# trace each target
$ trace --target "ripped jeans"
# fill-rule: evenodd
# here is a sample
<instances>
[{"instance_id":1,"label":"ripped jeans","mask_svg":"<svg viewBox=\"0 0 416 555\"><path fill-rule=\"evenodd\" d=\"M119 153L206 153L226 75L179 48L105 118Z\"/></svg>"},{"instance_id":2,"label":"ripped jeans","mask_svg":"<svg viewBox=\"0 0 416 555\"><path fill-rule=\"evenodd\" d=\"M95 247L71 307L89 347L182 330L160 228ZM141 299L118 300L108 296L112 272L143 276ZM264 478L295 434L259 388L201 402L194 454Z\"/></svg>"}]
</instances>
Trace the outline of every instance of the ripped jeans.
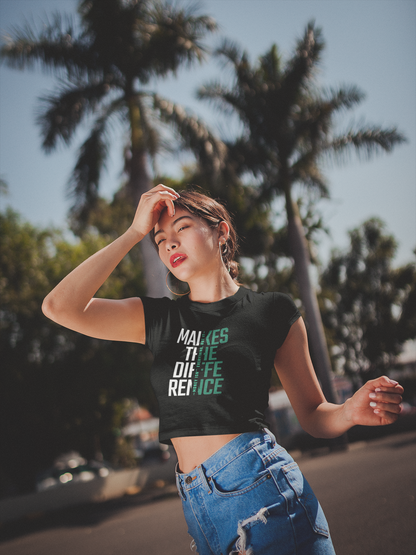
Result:
<instances>
[{"instance_id":1,"label":"ripped jeans","mask_svg":"<svg viewBox=\"0 0 416 555\"><path fill-rule=\"evenodd\" d=\"M326 520L320 505L297 465L286 451L276 443L275 437L267 429L261 431L244 433L233 439L203 463L188 474L176 473L176 481L190 535L199 555L231 555L235 554L260 555L335 555Z\"/></svg>"}]
</instances>

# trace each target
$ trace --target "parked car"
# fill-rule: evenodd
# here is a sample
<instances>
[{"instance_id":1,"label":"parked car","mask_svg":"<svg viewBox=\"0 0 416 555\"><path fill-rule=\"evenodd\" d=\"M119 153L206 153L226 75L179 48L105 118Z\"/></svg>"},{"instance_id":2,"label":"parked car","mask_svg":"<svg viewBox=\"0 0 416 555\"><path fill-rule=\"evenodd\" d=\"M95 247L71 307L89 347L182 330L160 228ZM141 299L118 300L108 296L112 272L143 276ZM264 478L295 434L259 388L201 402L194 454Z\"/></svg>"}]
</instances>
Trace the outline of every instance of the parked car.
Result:
<instances>
[{"instance_id":1,"label":"parked car","mask_svg":"<svg viewBox=\"0 0 416 555\"><path fill-rule=\"evenodd\" d=\"M106 463L94 460L88 461L79 454L75 452L71 452L58 457L54 462L53 466L39 475L36 481L36 491L43 491L52 488L62 486L68 483L77 482L87 482L99 477L107 477L111 471L111 467Z\"/></svg>"}]
</instances>

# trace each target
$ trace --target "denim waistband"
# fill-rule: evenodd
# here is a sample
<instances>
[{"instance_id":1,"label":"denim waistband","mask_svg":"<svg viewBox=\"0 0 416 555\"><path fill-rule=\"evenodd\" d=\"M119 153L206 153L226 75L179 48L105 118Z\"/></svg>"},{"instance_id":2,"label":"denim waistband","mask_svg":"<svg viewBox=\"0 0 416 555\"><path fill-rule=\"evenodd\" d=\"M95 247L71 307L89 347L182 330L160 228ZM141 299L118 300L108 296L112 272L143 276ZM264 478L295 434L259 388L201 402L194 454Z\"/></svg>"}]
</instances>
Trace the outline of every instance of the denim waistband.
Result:
<instances>
[{"instance_id":1,"label":"denim waistband","mask_svg":"<svg viewBox=\"0 0 416 555\"><path fill-rule=\"evenodd\" d=\"M209 492L211 491L207 483L213 475L235 458L245 452L262 443L268 442L277 443L274 435L267 429L256 431L243 433L232 439L207 459L200 465L188 473L181 473L177 463L176 468L176 481L179 492L181 493L201 485Z\"/></svg>"}]
</instances>

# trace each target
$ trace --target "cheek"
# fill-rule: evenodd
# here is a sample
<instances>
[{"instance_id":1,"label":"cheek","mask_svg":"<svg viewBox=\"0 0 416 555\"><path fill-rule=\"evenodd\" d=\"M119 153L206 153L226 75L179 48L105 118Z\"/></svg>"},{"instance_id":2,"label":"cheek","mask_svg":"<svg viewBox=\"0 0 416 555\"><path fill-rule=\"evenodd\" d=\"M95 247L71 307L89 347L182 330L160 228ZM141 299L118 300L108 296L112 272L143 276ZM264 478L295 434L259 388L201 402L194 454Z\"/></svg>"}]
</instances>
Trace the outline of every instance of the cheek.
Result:
<instances>
[{"instance_id":1,"label":"cheek","mask_svg":"<svg viewBox=\"0 0 416 555\"><path fill-rule=\"evenodd\" d=\"M198 243L199 243L201 247L205 248L207 251L212 250L215 248L216 242L213 231L209 228L204 228L199 231L198 236Z\"/></svg>"}]
</instances>

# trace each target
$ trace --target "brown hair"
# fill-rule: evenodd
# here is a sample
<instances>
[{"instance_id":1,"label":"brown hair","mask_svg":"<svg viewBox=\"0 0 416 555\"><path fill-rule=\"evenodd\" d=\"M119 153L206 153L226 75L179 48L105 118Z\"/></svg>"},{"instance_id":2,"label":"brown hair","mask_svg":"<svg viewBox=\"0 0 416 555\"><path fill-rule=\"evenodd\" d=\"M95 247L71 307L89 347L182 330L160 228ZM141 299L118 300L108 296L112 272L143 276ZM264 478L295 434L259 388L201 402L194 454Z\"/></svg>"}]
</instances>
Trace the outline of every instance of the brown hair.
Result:
<instances>
[{"instance_id":1,"label":"brown hair","mask_svg":"<svg viewBox=\"0 0 416 555\"><path fill-rule=\"evenodd\" d=\"M219 202L209 197L194 190L188 190L184 191L180 191L180 197L175 202L175 206L184 209L197 216L205 220L211 228L217 228L222 221L226 222L229 227L229 236L225 244L221 246L221 252L224 263L233 279L238 278L238 263L234 261L234 257L238 250L238 238L230 215L225 207ZM153 242L156 245L154 238L155 232L153 228L150 235Z\"/></svg>"}]
</instances>

